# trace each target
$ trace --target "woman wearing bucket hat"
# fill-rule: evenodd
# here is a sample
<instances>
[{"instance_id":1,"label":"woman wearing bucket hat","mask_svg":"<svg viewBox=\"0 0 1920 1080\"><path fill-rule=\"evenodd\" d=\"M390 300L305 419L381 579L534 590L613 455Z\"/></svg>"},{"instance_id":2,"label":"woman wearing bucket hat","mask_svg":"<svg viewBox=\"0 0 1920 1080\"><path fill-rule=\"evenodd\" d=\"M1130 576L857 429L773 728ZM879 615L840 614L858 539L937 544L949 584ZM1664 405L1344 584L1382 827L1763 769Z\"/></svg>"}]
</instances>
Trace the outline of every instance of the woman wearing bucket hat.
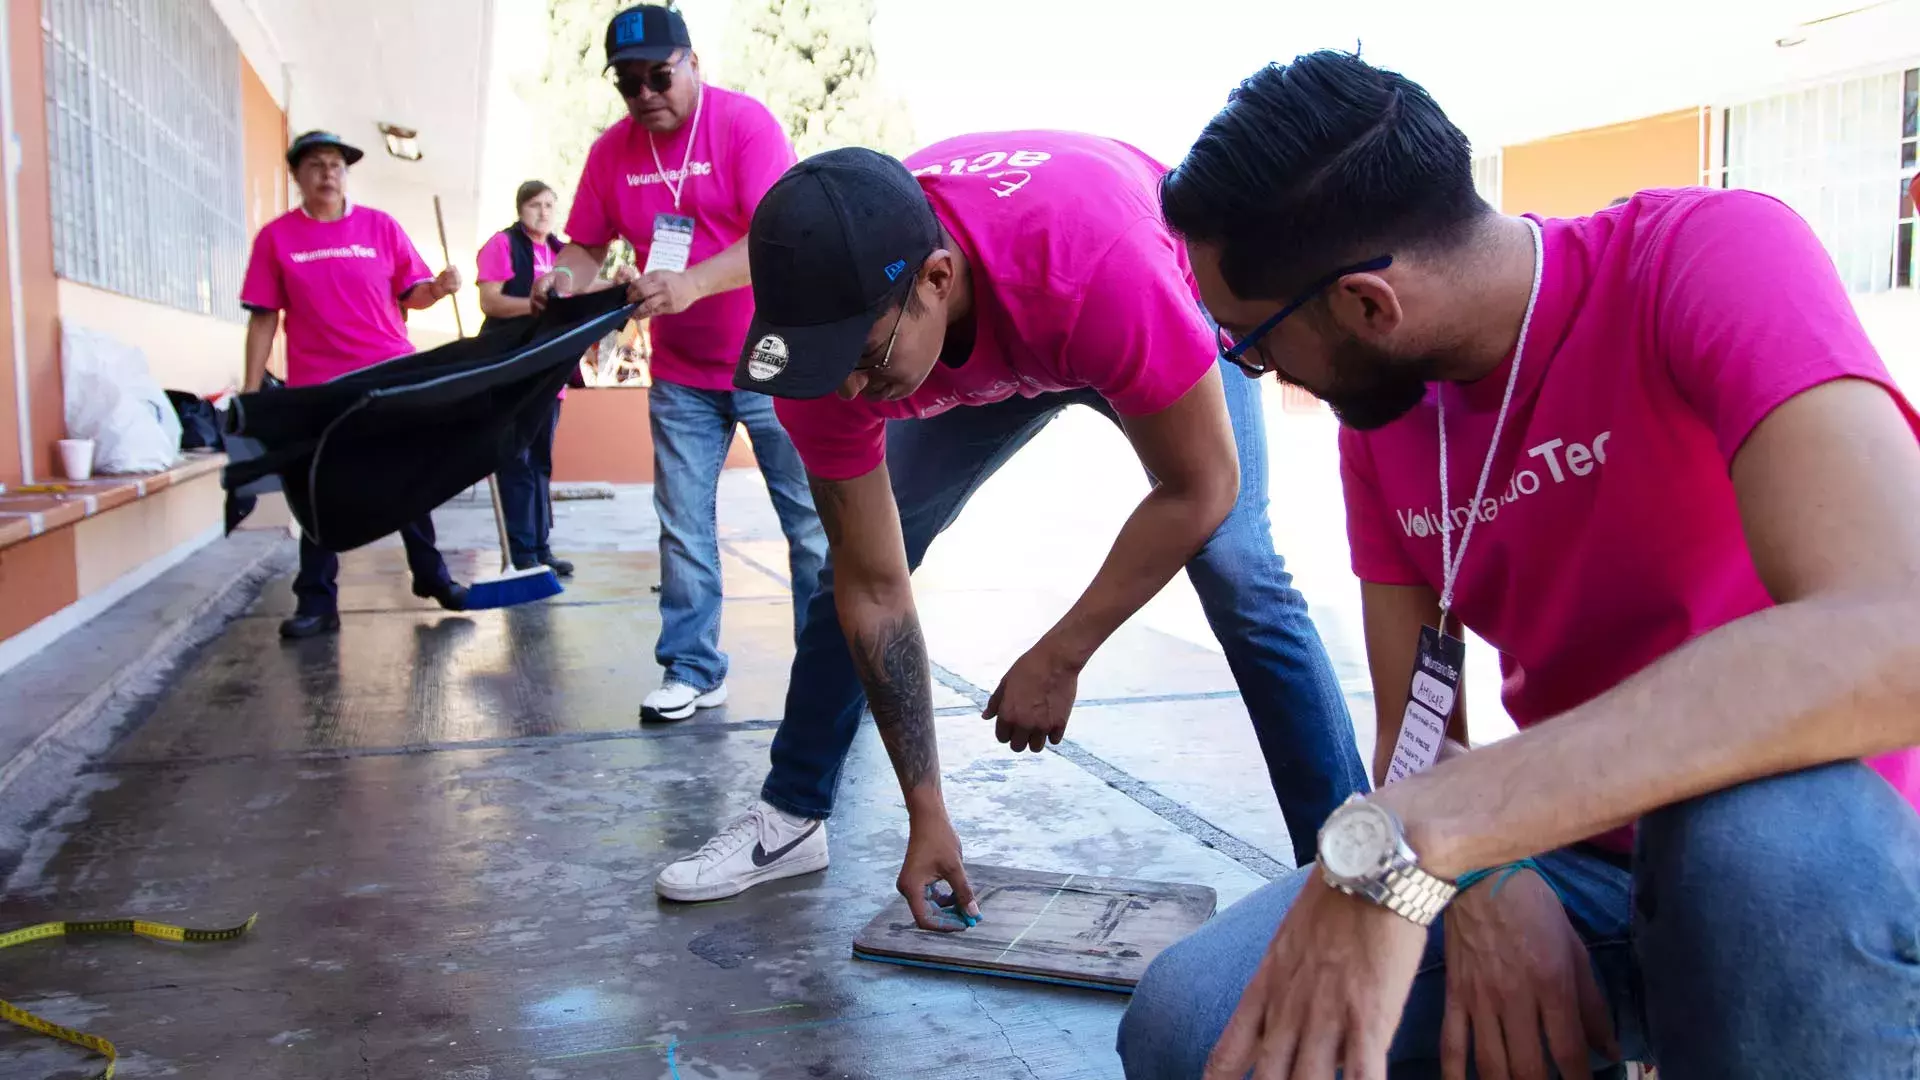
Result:
<instances>
[{"instance_id":1,"label":"woman wearing bucket hat","mask_svg":"<svg viewBox=\"0 0 1920 1080\"><path fill-rule=\"evenodd\" d=\"M352 203L347 196L347 171L364 153L329 131L310 131L294 139L285 156L301 196L301 204L267 224L255 238L240 298L251 314L246 343L245 390L259 389L284 314L288 386L318 384L412 351L402 311L426 309L460 288L460 271L450 266L434 276L396 220L381 211ZM337 631L337 557L302 537L299 572L294 584L297 612L280 625L281 636L294 640ZM464 609L466 589L452 578L437 548L430 515L401 530L415 595L433 599L448 611Z\"/></svg>"}]
</instances>

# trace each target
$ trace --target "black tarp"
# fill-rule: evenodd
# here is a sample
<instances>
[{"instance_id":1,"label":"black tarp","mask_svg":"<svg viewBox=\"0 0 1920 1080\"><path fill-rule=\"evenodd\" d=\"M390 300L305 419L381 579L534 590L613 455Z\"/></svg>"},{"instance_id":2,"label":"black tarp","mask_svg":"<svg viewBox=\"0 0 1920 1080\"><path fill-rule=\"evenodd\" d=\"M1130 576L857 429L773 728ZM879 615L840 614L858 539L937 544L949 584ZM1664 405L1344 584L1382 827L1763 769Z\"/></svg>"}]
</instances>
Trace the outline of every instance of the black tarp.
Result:
<instances>
[{"instance_id":1,"label":"black tarp","mask_svg":"<svg viewBox=\"0 0 1920 1080\"><path fill-rule=\"evenodd\" d=\"M250 507L236 503L236 495L258 480L277 474L293 515L308 538L326 551L346 551L387 536L493 473L501 461L525 448L585 351L632 316L622 288L595 293L552 301L540 317L506 332L492 333L380 363L322 384L241 395L227 411L227 430L259 445L259 456L229 462L222 479L229 494L229 532Z\"/></svg>"}]
</instances>

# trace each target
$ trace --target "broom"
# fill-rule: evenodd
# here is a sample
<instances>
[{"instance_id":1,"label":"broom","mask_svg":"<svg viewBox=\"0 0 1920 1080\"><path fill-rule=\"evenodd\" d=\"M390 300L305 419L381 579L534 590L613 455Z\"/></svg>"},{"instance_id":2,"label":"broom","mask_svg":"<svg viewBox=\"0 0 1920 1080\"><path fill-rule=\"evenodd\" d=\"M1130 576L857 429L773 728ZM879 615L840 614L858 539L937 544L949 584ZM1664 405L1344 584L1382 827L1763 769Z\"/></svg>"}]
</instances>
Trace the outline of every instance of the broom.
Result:
<instances>
[{"instance_id":1,"label":"broom","mask_svg":"<svg viewBox=\"0 0 1920 1080\"><path fill-rule=\"evenodd\" d=\"M511 568L510 549L496 476L488 475L488 483L499 541L501 568L499 575L473 582L468 589L466 611L502 608L548 598L563 592L563 587L553 569L543 564L521 570ZM453 262L447 242L440 197L435 194L434 203L439 237L446 266ZM451 297L458 335L464 339L464 328L456 295Z\"/></svg>"}]
</instances>

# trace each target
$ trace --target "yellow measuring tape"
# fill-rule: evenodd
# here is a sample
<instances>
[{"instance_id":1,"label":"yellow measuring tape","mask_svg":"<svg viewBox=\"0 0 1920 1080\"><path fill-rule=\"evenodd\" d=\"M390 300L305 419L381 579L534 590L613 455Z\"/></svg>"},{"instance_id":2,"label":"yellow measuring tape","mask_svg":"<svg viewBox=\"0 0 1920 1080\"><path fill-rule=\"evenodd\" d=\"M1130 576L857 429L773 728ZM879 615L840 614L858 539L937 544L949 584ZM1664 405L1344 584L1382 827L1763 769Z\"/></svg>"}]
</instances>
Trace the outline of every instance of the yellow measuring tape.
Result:
<instances>
[{"instance_id":1,"label":"yellow measuring tape","mask_svg":"<svg viewBox=\"0 0 1920 1080\"><path fill-rule=\"evenodd\" d=\"M0 935L0 950L53 937L83 935L137 935L159 940L194 943L227 941L239 938L253 927L257 919L257 913L241 925L225 929L201 930L134 919L95 921L47 922ZM94 1080L112 1080L117 1062L117 1051L112 1043L98 1036L54 1024L0 999L0 1018L31 1031L61 1040L105 1057L107 1064Z\"/></svg>"}]
</instances>

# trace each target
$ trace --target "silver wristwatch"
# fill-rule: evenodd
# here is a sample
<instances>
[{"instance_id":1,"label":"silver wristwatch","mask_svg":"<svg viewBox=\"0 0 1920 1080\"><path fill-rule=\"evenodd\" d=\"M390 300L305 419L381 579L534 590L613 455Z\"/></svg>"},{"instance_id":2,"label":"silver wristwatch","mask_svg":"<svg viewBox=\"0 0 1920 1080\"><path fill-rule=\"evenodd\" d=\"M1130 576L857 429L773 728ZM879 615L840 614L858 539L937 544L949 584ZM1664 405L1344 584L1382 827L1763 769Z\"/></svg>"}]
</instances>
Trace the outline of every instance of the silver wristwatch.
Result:
<instances>
[{"instance_id":1,"label":"silver wristwatch","mask_svg":"<svg viewBox=\"0 0 1920 1080\"><path fill-rule=\"evenodd\" d=\"M1318 834L1319 866L1328 885L1389 909L1420 926L1428 927L1457 893L1456 885L1419 867L1416 854L1407 843L1401 822L1389 811L1355 793L1331 814Z\"/></svg>"}]
</instances>

